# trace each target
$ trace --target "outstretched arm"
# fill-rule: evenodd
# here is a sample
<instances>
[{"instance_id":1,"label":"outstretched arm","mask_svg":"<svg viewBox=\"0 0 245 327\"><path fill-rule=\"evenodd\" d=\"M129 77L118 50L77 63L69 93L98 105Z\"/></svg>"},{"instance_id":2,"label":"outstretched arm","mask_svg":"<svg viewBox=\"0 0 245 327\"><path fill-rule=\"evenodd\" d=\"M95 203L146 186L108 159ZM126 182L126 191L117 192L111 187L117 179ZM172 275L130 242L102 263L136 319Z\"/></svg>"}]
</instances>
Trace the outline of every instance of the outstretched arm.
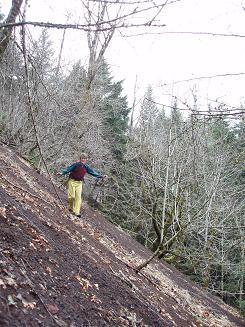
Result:
<instances>
[{"instance_id":1,"label":"outstretched arm","mask_svg":"<svg viewBox=\"0 0 245 327\"><path fill-rule=\"evenodd\" d=\"M99 178L103 178L104 176L104 175L98 172L93 169L87 164L83 165L86 167L87 173L95 177Z\"/></svg>"},{"instance_id":2,"label":"outstretched arm","mask_svg":"<svg viewBox=\"0 0 245 327\"><path fill-rule=\"evenodd\" d=\"M72 171L77 167L77 163L75 163L73 164L68 167L64 169L60 172L59 171L56 175L60 176L63 175L64 175L71 172Z\"/></svg>"}]
</instances>

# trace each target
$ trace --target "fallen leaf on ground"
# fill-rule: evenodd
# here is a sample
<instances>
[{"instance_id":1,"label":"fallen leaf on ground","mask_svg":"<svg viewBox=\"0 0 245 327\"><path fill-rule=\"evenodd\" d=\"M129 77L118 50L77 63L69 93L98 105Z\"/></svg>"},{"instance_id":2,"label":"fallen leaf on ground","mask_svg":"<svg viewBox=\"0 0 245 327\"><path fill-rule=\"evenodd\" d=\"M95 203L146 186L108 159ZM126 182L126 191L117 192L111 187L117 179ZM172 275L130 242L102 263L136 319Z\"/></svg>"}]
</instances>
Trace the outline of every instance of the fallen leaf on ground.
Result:
<instances>
[{"instance_id":1,"label":"fallen leaf on ground","mask_svg":"<svg viewBox=\"0 0 245 327\"><path fill-rule=\"evenodd\" d=\"M79 275L76 275L74 276L76 280L77 279L80 284L81 285L83 290L86 291L87 291L89 287L93 287L92 286L89 281L85 279L80 277Z\"/></svg>"},{"instance_id":2,"label":"fallen leaf on ground","mask_svg":"<svg viewBox=\"0 0 245 327\"><path fill-rule=\"evenodd\" d=\"M18 300L22 301L22 303L24 307L24 308L29 309L34 309L36 306L36 302L32 301L34 302L29 302L23 298L23 297L19 292L16 297Z\"/></svg>"},{"instance_id":3,"label":"fallen leaf on ground","mask_svg":"<svg viewBox=\"0 0 245 327\"><path fill-rule=\"evenodd\" d=\"M205 318L209 317L209 312L205 311L204 311L202 315L204 316L202 317L207 317Z\"/></svg>"},{"instance_id":4,"label":"fallen leaf on ground","mask_svg":"<svg viewBox=\"0 0 245 327\"><path fill-rule=\"evenodd\" d=\"M52 314L56 314L59 310L58 306L55 304L47 304L47 308L50 313Z\"/></svg>"},{"instance_id":5,"label":"fallen leaf on ground","mask_svg":"<svg viewBox=\"0 0 245 327\"><path fill-rule=\"evenodd\" d=\"M94 295L91 297L91 302L98 303L100 303L103 302Z\"/></svg>"},{"instance_id":6,"label":"fallen leaf on ground","mask_svg":"<svg viewBox=\"0 0 245 327\"><path fill-rule=\"evenodd\" d=\"M21 217L19 216L15 218L19 221L23 221L25 220Z\"/></svg>"},{"instance_id":7,"label":"fallen leaf on ground","mask_svg":"<svg viewBox=\"0 0 245 327\"><path fill-rule=\"evenodd\" d=\"M49 267L47 267L46 270L49 274L51 277L52 275L52 269Z\"/></svg>"},{"instance_id":8,"label":"fallen leaf on ground","mask_svg":"<svg viewBox=\"0 0 245 327\"><path fill-rule=\"evenodd\" d=\"M0 215L4 217L5 219L6 217L6 208L4 207L0 207Z\"/></svg>"},{"instance_id":9,"label":"fallen leaf on ground","mask_svg":"<svg viewBox=\"0 0 245 327\"><path fill-rule=\"evenodd\" d=\"M5 249L1 251L3 252L3 253L8 255L11 254L11 251L7 249Z\"/></svg>"},{"instance_id":10,"label":"fallen leaf on ground","mask_svg":"<svg viewBox=\"0 0 245 327\"><path fill-rule=\"evenodd\" d=\"M7 299L8 297L8 305L11 306L16 306L17 305L12 296L13 295L8 295Z\"/></svg>"},{"instance_id":11,"label":"fallen leaf on ground","mask_svg":"<svg viewBox=\"0 0 245 327\"><path fill-rule=\"evenodd\" d=\"M10 277L5 277L5 280L7 285L17 287L17 285L14 279Z\"/></svg>"},{"instance_id":12,"label":"fallen leaf on ground","mask_svg":"<svg viewBox=\"0 0 245 327\"><path fill-rule=\"evenodd\" d=\"M31 242L30 242L29 246L35 250L37 250L37 249L33 243Z\"/></svg>"},{"instance_id":13,"label":"fallen leaf on ground","mask_svg":"<svg viewBox=\"0 0 245 327\"><path fill-rule=\"evenodd\" d=\"M22 301L23 304L26 309L34 309L36 306L36 302L32 301L34 302L29 302L24 299Z\"/></svg>"},{"instance_id":14,"label":"fallen leaf on ground","mask_svg":"<svg viewBox=\"0 0 245 327\"><path fill-rule=\"evenodd\" d=\"M102 236L102 234L98 232L94 232L94 237L96 240L100 240L100 239Z\"/></svg>"},{"instance_id":15,"label":"fallen leaf on ground","mask_svg":"<svg viewBox=\"0 0 245 327\"><path fill-rule=\"evenodd\" d=\"M40 288L43 290L47 290L47 289L43 284L39 283Z\"/></svg>"},{"instance_id":16,"label":"fallen leaf on ground","mask_svg":"<svg viewBox=\"0 0 245 327\"><path fill-rule=\"evenodd\" d=\"M0 279L0 288L2 286L5 290L6 286L3 280L4 279Z\"/></svg>"}]
</instances>

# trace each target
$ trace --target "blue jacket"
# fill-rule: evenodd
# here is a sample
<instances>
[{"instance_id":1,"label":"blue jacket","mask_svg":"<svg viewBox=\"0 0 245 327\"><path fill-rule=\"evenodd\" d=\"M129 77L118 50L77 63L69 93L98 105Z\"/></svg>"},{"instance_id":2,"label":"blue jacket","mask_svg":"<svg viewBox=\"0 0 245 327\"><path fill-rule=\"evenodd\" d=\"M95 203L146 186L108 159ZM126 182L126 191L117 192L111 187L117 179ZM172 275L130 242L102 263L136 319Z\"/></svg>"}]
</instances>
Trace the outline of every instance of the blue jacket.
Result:
<instances>
[{"instance_id":1,"label":"blue jacket","mask_svg":"<svg viewBox=\"0 0 245 327\"><path fill-rule=\"evenodd\" d=\"M79 162L74 163L70 166L62 170L62 175L64 175L70 172L69 179L73 179L79 181L83 181L84 179L85 174L87 173L93 176L98 178L102 178L104 176L91 168L88 164L84 164L79 161Z\"/></svg>"}]
</instances>

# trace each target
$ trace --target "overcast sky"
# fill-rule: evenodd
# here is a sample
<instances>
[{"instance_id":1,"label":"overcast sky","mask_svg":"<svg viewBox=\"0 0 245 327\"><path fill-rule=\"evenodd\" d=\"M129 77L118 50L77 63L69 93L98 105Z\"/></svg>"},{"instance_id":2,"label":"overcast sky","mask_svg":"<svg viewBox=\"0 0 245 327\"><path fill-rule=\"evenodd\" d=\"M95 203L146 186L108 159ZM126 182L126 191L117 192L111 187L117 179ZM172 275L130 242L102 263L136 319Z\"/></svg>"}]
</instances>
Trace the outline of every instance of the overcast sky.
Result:
<instances>
[{"instance_id":1,"label":"overcast sky","mask_svg":"<svg viewBox=\"0 0 245 327\"><path fill-rule=\"evenodd\" d=\"M106 54L107 61L111 66L112 73L116 80L123 78L125 91L132 103L133 92L136 76L138 93L137 98L141 97L147 85L151 84L155 92L157 101L167 104L170 100L165 94L173 94L185 101L191 102L191 90L196 89L200 104L205 105L214 99L236 107L244 100L245 75L229 76L195 80L187 82L179 82L187 79L216 75L245 73L245 37L235 37L203 35L161 33L165 32L201 32L245 35L245 0L181 0L166 7L160 17L162 23L166 24L165 28L159 29L160 34L151 34L139 36L132 36L132 34L140 33L140 30L134 31L127 30L122 32L130 36L124 38L116 36ZM68 13L70 15L69 22L77 23L80 15L79 8L81 0L29 0L28 19L34 21L66 22ZM68 30L66 35L64 53L65 62L74 62L79 59L86 65L88 57L85 40L85 36L82 32ZM59 43L62 35L62 31L51 31L55 42ZM12 0L5 0L2 8L6 14L10 6ZM148 33L153 32L149 28Z\"/></svg>"}]
</instances>

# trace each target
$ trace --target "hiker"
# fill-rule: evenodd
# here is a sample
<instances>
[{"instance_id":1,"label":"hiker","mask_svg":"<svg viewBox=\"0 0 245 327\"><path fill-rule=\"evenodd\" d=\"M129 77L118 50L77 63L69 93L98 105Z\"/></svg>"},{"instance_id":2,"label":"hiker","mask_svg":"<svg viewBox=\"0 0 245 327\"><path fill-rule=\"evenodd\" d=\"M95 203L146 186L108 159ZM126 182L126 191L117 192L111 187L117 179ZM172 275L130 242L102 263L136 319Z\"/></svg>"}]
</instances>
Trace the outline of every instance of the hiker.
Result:
<instances>
[{"instance_id":1,"label":"hiker","mask_svg":"<svg viewBox=\"0 0 245 327\"><path fill-rule=\"evenodd\" d=\"M97 178L106 178L107 176L99 173L95 171L87 164L88 156L86 153L81 153L80 160L74 163L70 166L57 173L56 175L59 176L69 173L68 186L68 196L69 210L78 217L81 217L81 213L80 213L82 201L81 197L82 195L82 190L84 178L85 174L87 173Z\"/></svg>"}]
</instances>

